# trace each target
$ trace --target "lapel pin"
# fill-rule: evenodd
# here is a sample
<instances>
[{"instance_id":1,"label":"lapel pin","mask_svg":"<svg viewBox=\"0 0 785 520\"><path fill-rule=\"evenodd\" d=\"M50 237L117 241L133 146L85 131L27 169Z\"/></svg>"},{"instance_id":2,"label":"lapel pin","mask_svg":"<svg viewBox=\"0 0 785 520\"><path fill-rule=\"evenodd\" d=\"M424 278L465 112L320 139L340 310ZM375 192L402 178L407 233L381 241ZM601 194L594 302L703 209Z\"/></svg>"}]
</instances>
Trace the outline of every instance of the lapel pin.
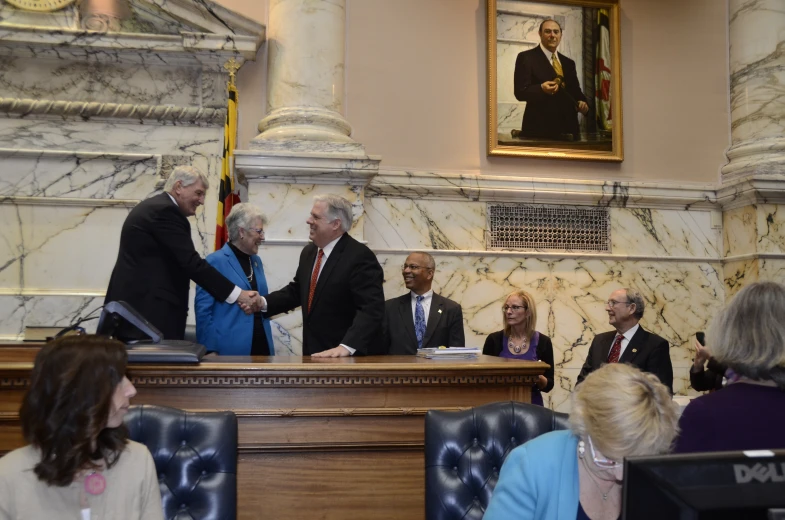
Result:
<instances>
[{"instance_id":1,"label":"lapel pin","mask_svg":"<svg viewBox=\"0 0 785 520\"><path fill-rule=\"evenodd\" d=\"M441 314L442 313L442 309L438 309L438 313Z\"/></svg>"},{"instance_id":2,"label":"lapel pin","mask_svg":"<svg viewBox=\"0 0 785 520\"><path fill-rule=\"evenodd\" d=\"M633 348L632 351L632 353L637 353L637 349L635 348Z\"/></svg>"}]
</instances>

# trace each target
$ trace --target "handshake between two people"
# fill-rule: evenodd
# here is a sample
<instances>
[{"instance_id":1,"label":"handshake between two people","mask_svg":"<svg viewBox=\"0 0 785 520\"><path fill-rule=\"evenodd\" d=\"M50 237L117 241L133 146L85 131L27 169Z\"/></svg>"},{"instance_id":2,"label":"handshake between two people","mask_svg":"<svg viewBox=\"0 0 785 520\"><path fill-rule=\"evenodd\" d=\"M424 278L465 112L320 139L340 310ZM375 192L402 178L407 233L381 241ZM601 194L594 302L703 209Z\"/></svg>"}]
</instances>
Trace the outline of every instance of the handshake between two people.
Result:
<instances>
[{"instance_id":1,"label":"handshake between two people","mask_svg":"<svg viewBox=\"0 0 785 520\"><path fill-rule=\"evenodd\" d=\"M245 313L249 315L261 311L264 305L264 301L261 295L256 291L249 291L243 290L238 297L236 302Z\"/></svg>"}]
</instances>

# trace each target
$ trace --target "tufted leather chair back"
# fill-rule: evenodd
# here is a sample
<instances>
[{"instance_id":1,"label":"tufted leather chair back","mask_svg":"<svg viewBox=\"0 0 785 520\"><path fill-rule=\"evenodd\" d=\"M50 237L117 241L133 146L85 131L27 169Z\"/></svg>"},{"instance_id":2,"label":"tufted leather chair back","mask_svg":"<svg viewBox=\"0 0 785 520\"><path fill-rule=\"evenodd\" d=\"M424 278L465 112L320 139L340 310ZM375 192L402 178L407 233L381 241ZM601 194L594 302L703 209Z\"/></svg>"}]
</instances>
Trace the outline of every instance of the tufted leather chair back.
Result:
<instances>
[{"instance_id":1,"label":"tufted leather chair back","mask_svg":"<svg viewBox=\"0 0 785 520\"><path fill-rule=\"evenodd\" d=\"M516 447L544 433L568 428L567 414L555 412L540 406L509 401L489 404L457 412L427 411L425 422L426 520L481 520L488 505L499 476L499 471L508 454Z\"/></svg>"},{"instance_id":2,"label":"tufted leather chair back","mask_svg":"<svg viewBox=\"0 0 785 520\"><path fill-rule=\"evenodd\" d=\"M172 408L149 405L131 406L124 422L129 429L131 439L147 446L154 460L159 480L165 518L171 520L227 520L236 518L237 502L237 417L231 412L194 413Z\"/></svg>"}]
</instances>

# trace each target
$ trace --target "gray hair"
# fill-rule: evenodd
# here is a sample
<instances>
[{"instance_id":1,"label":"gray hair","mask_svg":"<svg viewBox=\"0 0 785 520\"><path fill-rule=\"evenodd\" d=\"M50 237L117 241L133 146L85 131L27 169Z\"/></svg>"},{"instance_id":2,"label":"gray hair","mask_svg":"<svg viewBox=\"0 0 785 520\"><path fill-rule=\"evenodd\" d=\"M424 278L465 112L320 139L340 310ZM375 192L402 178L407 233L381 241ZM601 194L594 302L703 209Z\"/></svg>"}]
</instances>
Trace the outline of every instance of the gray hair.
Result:
<instances>
[{"instance_id":1,"label":"gray hair","mask_svg":"<svg viewBox=\"0 0 785 520\"><path fill-rule=\"evenodd\" d=\"M435 260L432 255L426 252L422 251L417 251L410 254L416 254L425 257L427 265L425 267L434 271L435 271L436 265Z\"/></svg>"},{"instance_id":2,"label":"gray hair","mask_svg":"<svg viewBox=\"0 0 785 520\"><path fill-rule=\"evenodd\" d=\"M785 389L785 318L785 285L773 282L757 282L749 285L742 289L714 319L708 331L707 342L712 356L719 362L727 365L740 375L757 380L773 380L780 388Z\"/></svg>"},{"instance_id":3,"label":"gray hair","mask_svg":"<svg viewBox=\"0 0 785 520\"><path fill-rule=\"evenodd\" d=\"M183 188L195 183L198 179L204 184L205 189L209 189L209 182L206 176L199 170L193 166L185 165L182 165L175 167L169 176L164 187L164 191L171 193L177 181L181 181Z\"/></svg>"},{"instance_id":4,"label":"gray hair","mask_svg":"<svg viewBox=\"0 0 785 520\"><path fill-rule=\"evenodd\" d=\"M578 437L591 436L593 442L603 454L618 462L629 456L661 454L669 451L678 432L678 406L673 402L669 391L655 375L643 372L636 367L625 363L610 363L592 372L572 393L572 410L569 417L571 429Z\"/></svg>"},{"instance_id":5,"label":"gray hair","mask_svg":"<svg viewBox=\"0 0 785 520\"><path fill-rule=\"evenodd\" d=\"M329 223L339 218L341 221L341 227L343 232L347 232L351 229L352 223L352 207L350 202L346 199L338 195L332 194L318 195L314 197L314 202L324 202L327 206L327 216Z\"/></svg>"},{"instance_id":6,"label":"gray hair","mask_svg":"<svg viewBox=\"0 0 785 520\"><path fill-rule=\"evenodd\" d=\"M249 203L240 203L233 206L228 216L226 217L225 222L228 232L230 243L239 238L240 228L248 230L253 222L257 219L261 219L263 225L267 224L267 220L258 207Z\"/></svg>"},{"instance_id":7,"label":"gray hair","mask_svg":"<svg viewBox=\"0 0 785 520\"><path fill-rule=\"evenodd\" d=\"M645 308L645 301L641 293L634 289L628 288L624 288L626 295L627 300L631 303L635 303L636 309L634 315L639 321L643 316Z\"/></svg>"}]
</instances>

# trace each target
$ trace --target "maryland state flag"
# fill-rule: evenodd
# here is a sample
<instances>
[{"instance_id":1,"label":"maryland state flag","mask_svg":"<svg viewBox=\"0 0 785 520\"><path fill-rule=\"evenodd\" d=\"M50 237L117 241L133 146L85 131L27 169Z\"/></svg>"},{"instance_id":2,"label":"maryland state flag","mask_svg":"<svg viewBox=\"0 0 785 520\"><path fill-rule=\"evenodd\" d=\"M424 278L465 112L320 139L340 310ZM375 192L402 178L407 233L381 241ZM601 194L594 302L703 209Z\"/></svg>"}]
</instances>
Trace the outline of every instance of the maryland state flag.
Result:
<instances>
[{"instance_id":1,"label":"maryland state flag","mask_svg":"<svg viewBox=\"0 0 785 520\"><path fill-rule=\"evenodd\" d=\"M607 9L598 9L598 36L596 53L595 76L596 114L597 126L599 130L611 131L612 127L612 118L610 97L611 75L610 35L609 28L609 17Z\"/></svg>"},{"instance_id":2,"label":"maryland state flag","mask_svg":"<svg viewBox=\"0 0 785 520\"><path fill-rule=\"evenodd\" d=\"M215 250L219 250L228 240L228 231L225 225L225 218L229 213L234 205L240 202L239 196L235 191L235 182L232 161L233 152L236 146L238 92L231 76L228 86L228 107L224 132L224 142L221 175L218 196L217 219L215 238Z\"/></svg>"}]
</instances>

